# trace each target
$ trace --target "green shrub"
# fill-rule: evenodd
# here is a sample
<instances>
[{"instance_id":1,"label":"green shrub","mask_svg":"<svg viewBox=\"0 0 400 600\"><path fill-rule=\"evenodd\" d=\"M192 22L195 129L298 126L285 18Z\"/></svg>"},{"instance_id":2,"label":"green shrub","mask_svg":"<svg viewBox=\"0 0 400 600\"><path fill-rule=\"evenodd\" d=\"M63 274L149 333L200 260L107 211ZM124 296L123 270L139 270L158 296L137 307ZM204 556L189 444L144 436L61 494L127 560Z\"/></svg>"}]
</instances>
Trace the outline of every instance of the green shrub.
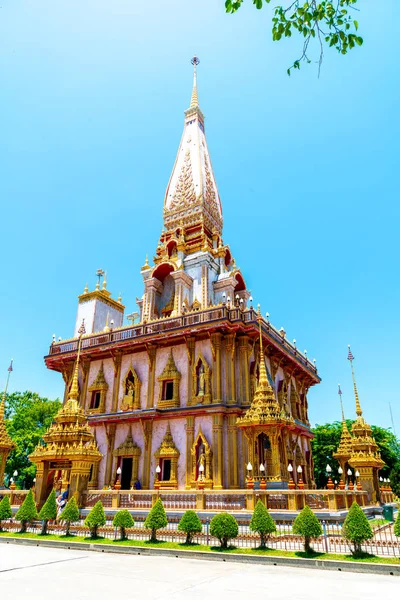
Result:
<instances>
[{"instance_id":1,"label":"green shrub","mask_svg":"<svg viewBox=\"0 0 400 600\"><path fill-rule=\"evenodd\" d=\"M249 527L251 531L256 532L260 534L260 548L265 548L271 533L276 532L276 525L274 521L268 511L265 505L259 500L258 500L251 519Z\"/></svg>"},{"instance_id":2,"label":"green shrub","mask_svg":"<svg viewBox=\"0 0 400 600\"><path fill-rule=\"evenodd\" d=\"M128 510L121 510L116 513L113 520L113 527L119 527L120 531L120 541L127 539L126 533L126 529L134 526L134 521L131 514Z\"/></svg>"},{"instance_id":3,"label":"green shrub","mask_svg":"<svg viewBox=\"0 0 400 600\"><path fill-rule=\"evenodd\" d=\"M42 526L41 535L46 535L47 531L48 521L51 520L55 520L57 516L57 507L55 491L54 488L49 495L47 499L39 513L39 519L42 520Z\"/></svg>"},{"instance_id":4,"label":"green shrub","mask_svg":"<svg viewBox=\"0 0 400 600\"><path fill-rule=\"evenodd\" d=\"M304 550L307 554L312 551L310 544L311 539L320 537L322 534L322 528L319 521L309 506L306 505L296 518L293 524L293 533L304 537Z\"/></svg>"},{"instance_id":5,"label":"green shrub","mask_svg":"<svg viewBox=\"0 0 400 600\"><path fill-rule=\"evenodd\" d=\"M360 506L355 501L350 508L343 525L342 532L344 538L353 543L352 554L356 556L361 555L361 543L373 537L373 532L370 524L366 516Z\"/></svg>"},{"instance_id":6,"label":"green shrub","mask_svg":"<svg viewBox=\"0 0 400 600\"><path fill-rule=\"evenodd\" d=\"M178 530L186 533L186 539L185 544L192 544L194 533L202 533L202 524L198 516L195 511L191 510L187 510L182 517L178 525Z\"/></svg>"},{"instance_id":7,"label":"green shrub","mask_svg":"<svg viewBox=\"0 0 400 600\"><path fill-rule=\"evenodd\" d=\"M212 536L217 538L220 542L221 548L226 549L230 540L237 537L238 533L238 524L235 518L231 515L225 512L223 512L213 517L210 524L210 532Z\"/></svg>"},{"instance_id":8,"label":"green shrub","mask_svg":"<svg viewBox=\"0 0 400 600\"><path fill-rule=\"evenodd\" d=\"M66 529L65 534L66 536L70 535L70 527L71 523L79 521L80 517L80 512L76 500L73 495L62 512L62 519L60 519L66 523Z\"/></svg>"},{"instance_id":9,"label":"green shrub","mask_svg":"<svg viewBox=\"0 0 400 600\"><path fill-rule=\"evenodd\" d=\"M21 506L15 516L16 520L21 522L21 526L20 533L25 533L27 528L28 523L34 520L38 519L38 515L35 502L34 496L32 490L30 490Z\"/></svg>"},{"instance_id":10,"label":"green shrub","mask_svg":"<svg viewBox=\"0 0 400 600\"><path fill-rule=\"evenodd\" d=\"M150 542L156 542L157 540L156 534L158 529L168 526L168 522L163 503L159 497L149 513L144 523L144 528L151 529L151 533Z\"/></svg>"},{"instance_id":11,"label":"green shrub","mask_svg":"<svg viewBox=\"0 0 400 600\"><path fill-rule=\"evenodd\" d=\"M398 537L400 537L400 510L399 508L396 520L394 526L394 534ZM1 504L0 507L1 509Z\"/></svg>"},{"instance_id":12,"label":"green shrub","mask_svg":"<svg viewBox=\"0 0 400 600\"><path fill-rule=\"evenodd\" d=\"M104 526L106 523L106 518L103 506L100 500L93 507L89 514L87 516L84 523L90 530L90 537L95 540L98 536L97 534L98 532L98 527Z\"/></svg>"},{"instance_id":13,"label":"green shrub","mask_svg":"<svg viewBox=\"0 0 400 600\"><path fill-rule=\"evenodd\" d=\"M9 496L5 495L1 501L0 504L0 532L2 531L1 522L4 520L12 518L12 511L10 503Z\"/></svg>"}]
</instances>

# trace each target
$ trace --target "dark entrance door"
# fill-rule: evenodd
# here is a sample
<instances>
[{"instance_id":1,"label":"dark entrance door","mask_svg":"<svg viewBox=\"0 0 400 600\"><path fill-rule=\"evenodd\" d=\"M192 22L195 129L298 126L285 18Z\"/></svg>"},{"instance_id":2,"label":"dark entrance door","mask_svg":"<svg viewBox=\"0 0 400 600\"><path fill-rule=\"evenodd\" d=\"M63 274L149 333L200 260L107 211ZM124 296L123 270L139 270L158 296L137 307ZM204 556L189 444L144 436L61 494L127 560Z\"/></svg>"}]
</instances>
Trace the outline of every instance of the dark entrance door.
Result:
<instances>
[{"instance_id":1,"label":"dark entrance door","mask_svg":"<svg viewBox=\"0 0 400 600\"><path fill-rule=\"evenodd\" d=\"M131 456L130 458L123 458L122 461L121 485L121 489L125 490L129 490L131 486L132 468L132 466L133 460Z\"/></svg>"}]
</instances>

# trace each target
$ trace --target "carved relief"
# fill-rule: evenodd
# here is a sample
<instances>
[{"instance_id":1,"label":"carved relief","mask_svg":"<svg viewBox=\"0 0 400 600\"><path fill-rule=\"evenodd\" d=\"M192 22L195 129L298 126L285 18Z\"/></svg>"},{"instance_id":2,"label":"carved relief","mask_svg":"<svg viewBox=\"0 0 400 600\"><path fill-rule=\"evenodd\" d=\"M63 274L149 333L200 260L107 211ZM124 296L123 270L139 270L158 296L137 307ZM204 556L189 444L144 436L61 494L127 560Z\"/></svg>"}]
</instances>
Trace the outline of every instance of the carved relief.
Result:
<instances>
[{"instance_id":1,"label":"carved relief","mask_svg":"<svg viewBox=\"0 0 400 600\"><path fill-rule=\"evenodd\" d=\"M200 353L192 368L192 388L193 392L192 399L192 404L197 404L201 403L206 404L211 404L211 371L209 365Z\"/></svg>"},{"instance_id":2,"label":"carved relief","mask_svg":"<svg viewBox=\"0 0 400 600\"><path fill-rule=\"evenodd\" d=\"M121 401L120 406L121 410L125 411L136 410L140 410L140 397L141 383L137 374L132 365L128 370L123 381L123 397Z\"/></svg>"}]
</instances>

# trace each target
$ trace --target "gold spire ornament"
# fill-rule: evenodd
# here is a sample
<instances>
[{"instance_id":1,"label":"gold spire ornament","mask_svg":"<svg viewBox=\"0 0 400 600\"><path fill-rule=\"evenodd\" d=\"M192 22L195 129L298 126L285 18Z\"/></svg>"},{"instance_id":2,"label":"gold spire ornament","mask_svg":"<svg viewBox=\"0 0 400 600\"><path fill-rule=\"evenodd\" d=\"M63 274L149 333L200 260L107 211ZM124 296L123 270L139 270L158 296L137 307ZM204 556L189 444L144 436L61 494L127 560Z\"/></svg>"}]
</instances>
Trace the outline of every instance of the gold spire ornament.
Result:
<instances>
[{"instance_id":1,"label":"gold spire ornament","mask_svg":"<svg viewBox=\"0 0 400 600\"><path fill-rule=\"evenodd\" d=\"M198 98L197 85L197 66L200 62L199 58L195 56L191 59L191 64L192 64L194 68L194 72L193 87L190 105L190 108L194 108L199 106Z\"/></svg>"},{"instance_id":2,"label":"gold spire ornament","mask_svg":"<svg viewBox=\"0 0 400 600\"><path fill-rule=\"evenodd\" d=\"M356 412L357 416L361 417L362 416L362 412L360 404L355 375L353 364L354 357L351 351L350 344L348 346L348 357L347 357L350 363L351 367L353 384L355 397L356 407Z\"/></svg>"},{"instance_id":3,"label":"gold spire ornament","mask_svg":"<svg viewBox=\"0 0 400 600\"><path fill-rule=\"evenodd\" d=\"M352 455L352 437L349 432L345 418L342 399L342 393L340 383L338 386L338 394L340 399L342 418L342 431L340 441L336 451L333 456L339 463L344 473L347 471L346 466Z\"/></svg>"},{"instance_id":4,"label":"gold spire ornament","mask_svg":"<svg viewBox=\"0 0 400 600\"><path fill-rule=\"evenodd\" d=\"M10 367L9 365L5 389L3 393L2 399L0 401L0 487L3 485L6 462L9 455L11 451L15 448L15 444L9 435L6 429L5 420L5 404L6 400L9 381L11 373L13 370L13 360L11 360Z\"/></svg>"}]
</instances>

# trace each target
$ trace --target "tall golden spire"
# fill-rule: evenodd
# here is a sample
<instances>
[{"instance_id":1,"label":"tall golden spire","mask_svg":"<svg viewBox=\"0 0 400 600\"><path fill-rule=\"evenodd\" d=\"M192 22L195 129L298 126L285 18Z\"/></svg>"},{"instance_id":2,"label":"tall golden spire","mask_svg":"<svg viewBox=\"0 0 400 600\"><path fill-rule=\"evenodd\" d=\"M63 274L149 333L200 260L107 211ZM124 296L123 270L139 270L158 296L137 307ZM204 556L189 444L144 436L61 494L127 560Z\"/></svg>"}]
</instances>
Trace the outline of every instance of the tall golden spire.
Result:
<instances>
[{"instance_id":1,"label":"tall golden spire","mask_svg":"<svg viewBox=\"0 0 400 600\"><path fill-rule=\"evenodd\" d=\"M68 399L66 404L70 412L77 412L78 408L79 386L79 363L81 347L82 337L86 332L85 329L84 318L80 327L78 331L79 335L78 347L78 351L74 369L71 387L69 392Z\"/></svg>"},{"instance_id":2,"label":"tall golden spire","mask_svg":"<svg viewBox=\"0 0 400 600\"><path fill-rule=\"evenodd\" d=\"M362 417L362 412L360 403L358 393L356 382L354 369L353 364L354 357L351 351L350 346L349 344L348 347L348 357L347 357L350 362L351 367L353 384L355 397L356 407L356 413L358 417Z\"/></svg>"},{"instance_id":3,"label":"tall golden spire","mask_svg":"<svg viewBox=\"0 0 400 600\"><path fill-rule=\"evenodd\" d=\"M194 108L199 106L198 98L197 85L197 66L200 62L199 58L195 56L191 59L191 64L193 65L194 69L194 74L193 87L190 105L190 108Z\"/></svg>"}]
</instances>

